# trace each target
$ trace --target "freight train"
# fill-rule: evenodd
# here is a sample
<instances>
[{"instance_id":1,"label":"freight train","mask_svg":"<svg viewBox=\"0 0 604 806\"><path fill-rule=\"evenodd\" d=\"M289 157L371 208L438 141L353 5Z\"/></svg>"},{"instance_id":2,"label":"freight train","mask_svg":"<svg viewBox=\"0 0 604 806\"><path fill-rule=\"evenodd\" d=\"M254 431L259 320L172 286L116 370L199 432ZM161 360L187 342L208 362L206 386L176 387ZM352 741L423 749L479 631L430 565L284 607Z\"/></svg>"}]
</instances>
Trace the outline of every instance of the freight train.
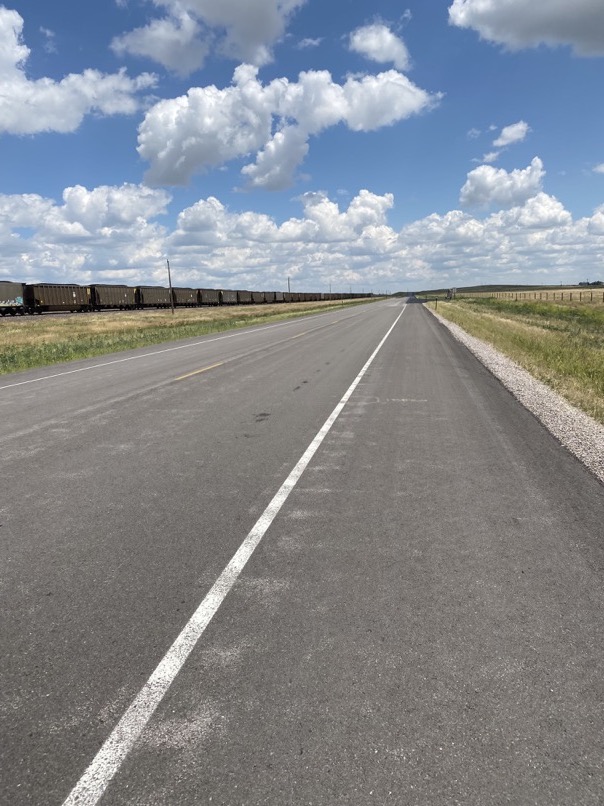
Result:
<instances>
[{"instance_id":1,"label":"freight train","mask_svg":"<svg viewBox=\"0 0 604 806\"><path fill-rule=\"evenodd\" d=\"M372 294L342 293L271 292L199 288L146 286L133 287L125 285L95 284L84 286L72 284L28 283L0 281L0 316L11 315L39 314L49 312L90 312L108 309L121 310L131 310L155 308L186 307L255 304L362 299L373 296Z\"/></svg>"}]
</instances>

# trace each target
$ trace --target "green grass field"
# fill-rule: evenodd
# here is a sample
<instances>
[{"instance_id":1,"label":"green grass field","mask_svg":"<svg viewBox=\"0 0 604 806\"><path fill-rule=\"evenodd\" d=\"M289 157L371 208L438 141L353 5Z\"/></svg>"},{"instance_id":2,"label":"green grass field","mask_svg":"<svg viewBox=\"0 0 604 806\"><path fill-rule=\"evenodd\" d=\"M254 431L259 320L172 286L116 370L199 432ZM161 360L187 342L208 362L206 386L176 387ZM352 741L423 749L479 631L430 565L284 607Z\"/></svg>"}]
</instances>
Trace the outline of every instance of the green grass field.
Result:
<instances>
[{"instance_id":1,"label":"green grass field","mask_svg":"<svg viewBox=\"0 0 604 806\"><path fill-rule=\"evenodd\" d=\"M441 300L426 303L445 318L457 324L469 333L491 344L598 421L604 423L604 304L585 301L548 302L531 300L518 301L478 296L447 301Z\"/></svg>"}]
</instances>

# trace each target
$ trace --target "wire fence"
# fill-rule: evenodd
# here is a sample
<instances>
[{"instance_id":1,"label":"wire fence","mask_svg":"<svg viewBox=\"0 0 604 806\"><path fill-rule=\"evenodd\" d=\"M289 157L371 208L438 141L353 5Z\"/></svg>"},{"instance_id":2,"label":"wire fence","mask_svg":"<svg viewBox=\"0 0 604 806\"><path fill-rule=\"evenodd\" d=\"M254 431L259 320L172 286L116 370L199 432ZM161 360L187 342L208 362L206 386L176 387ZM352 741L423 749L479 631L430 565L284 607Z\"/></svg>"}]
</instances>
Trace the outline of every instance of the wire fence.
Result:
<instances>
[{"instance_id":1,"label":"wire fence","mask_svg":"<svg viewBox=\"0 0 604 806\"><path fill-rule=\"evenodd\" d=\"M594 290L576 290L544 291L512 292L457 292L456 297L475 297L492 298L520 301L527 300L527 301L534 300L562 302L566 301L571 302L587 302L604 303L604 292L598 289Z\"/></svg>"}]
</instances>

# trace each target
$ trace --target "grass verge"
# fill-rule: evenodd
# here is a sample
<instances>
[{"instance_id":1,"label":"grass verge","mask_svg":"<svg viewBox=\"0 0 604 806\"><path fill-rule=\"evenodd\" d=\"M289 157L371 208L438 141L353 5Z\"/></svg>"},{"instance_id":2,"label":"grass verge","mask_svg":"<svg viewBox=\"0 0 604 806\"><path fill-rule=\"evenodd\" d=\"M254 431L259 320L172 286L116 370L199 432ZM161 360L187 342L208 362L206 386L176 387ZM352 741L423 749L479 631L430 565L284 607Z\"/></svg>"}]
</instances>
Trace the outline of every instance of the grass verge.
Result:
<instances>
[{"instance_id":1,"label":"grass verge","mask_svg":"<svg viewBox=\"0 0 604 806\"><path fill-rule=\"evenodd\" d=\"M167 342L308 315L360 304L368 300L343 303L339 302L320 302L222 308L178 309L173 316L170 311L146 311L60 316L48 315L32 318L7 318L0 320L0 375L53 364L81 359Z\"/></svg>"},{"instance_id":2,"label":"grass verge","mask_svg":"<svg viewBox=\"0 0 604 806\"><path fill-rule=\"evenodd\" d=\"M518 302L484 298L466 299L447 302L438 300L437 310L443 317L455 323L472 335L489 343L599 422L604 423L604 306L584 303ZM435 303L428 303L433 309Z\"/></svg>"}]
</instances>

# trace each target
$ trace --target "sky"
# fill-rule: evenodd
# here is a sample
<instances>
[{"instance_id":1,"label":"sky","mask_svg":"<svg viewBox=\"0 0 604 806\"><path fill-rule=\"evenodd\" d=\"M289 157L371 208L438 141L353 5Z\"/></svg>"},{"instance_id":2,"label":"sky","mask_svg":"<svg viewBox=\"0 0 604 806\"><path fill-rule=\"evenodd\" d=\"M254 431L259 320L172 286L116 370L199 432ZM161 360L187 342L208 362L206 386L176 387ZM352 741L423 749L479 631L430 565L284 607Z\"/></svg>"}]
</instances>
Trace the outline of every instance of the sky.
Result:
<instances>
[{"instance_id":1,"label":"sky","mask_svg":"<svg viewBox=\"0 0 604 806\"><path fill-rule=\"evenodd\" d=\"M166 284L169 259L173 285L269 290L391 292L492 283L565 284L604 279L604 0L280 0L31 0L17 0L0 8L0 279L30 282Z\"/></svg>"}]
</instances>

